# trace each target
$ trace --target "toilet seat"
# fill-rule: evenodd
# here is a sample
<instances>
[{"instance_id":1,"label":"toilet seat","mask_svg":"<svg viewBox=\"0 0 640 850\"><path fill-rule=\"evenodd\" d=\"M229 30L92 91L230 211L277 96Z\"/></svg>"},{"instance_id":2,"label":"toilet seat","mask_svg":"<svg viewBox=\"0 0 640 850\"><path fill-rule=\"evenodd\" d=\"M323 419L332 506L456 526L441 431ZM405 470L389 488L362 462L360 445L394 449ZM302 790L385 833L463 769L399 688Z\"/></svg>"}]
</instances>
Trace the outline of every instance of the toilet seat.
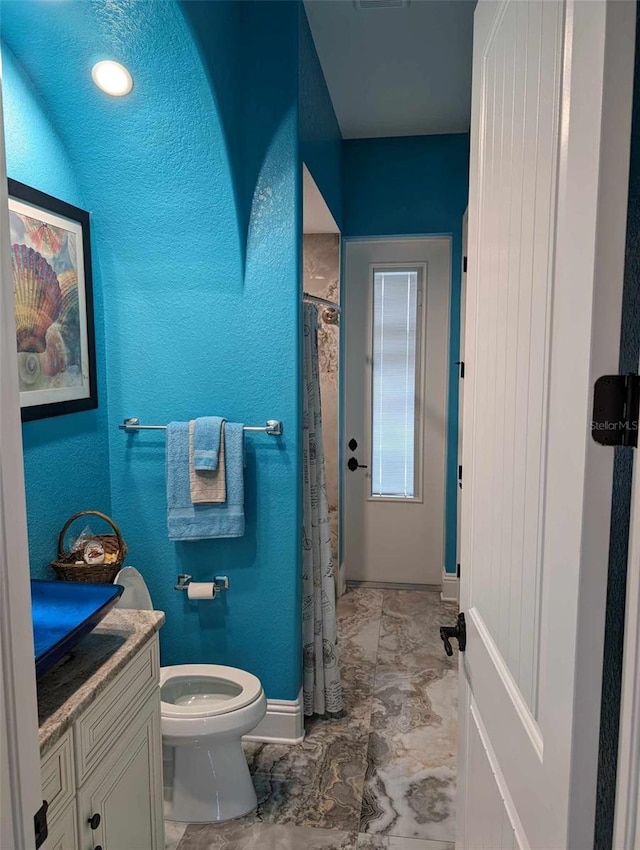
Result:
<instances>
[{"instance_id":1,"label":"toilet seat","mask_svg":"<svg viewBox=\"0 0 640 850\"><path fill-rule=\"evenodd\" d=\"M257 677L245 671L236 668L219 665L195 664L162 667L160 673L161 699L161 717L172 718L203 718L224 715L242 709L260 699L263 693L262 685Z\"/></svg>"}]
</instances>

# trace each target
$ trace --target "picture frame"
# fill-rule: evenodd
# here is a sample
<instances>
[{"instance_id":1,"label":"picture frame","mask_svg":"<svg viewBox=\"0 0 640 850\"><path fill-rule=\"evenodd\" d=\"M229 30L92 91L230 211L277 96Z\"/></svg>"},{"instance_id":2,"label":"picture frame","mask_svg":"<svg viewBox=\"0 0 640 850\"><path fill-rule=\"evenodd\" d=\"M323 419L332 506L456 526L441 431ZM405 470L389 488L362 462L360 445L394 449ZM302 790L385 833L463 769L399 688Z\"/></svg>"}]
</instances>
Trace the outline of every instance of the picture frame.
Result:
<instances>
[{"instance_id":1,"label":"picture frame","mask_svg":"<svg viewBox=\"0 0 640 850\"><path fill-rule=\"evenodd\" d=\"M23 422L95 409L98 405L90 226L90 217L88 212L10 178L8 182L11 247L21 412Z\"/></svg>"}]
</instances>

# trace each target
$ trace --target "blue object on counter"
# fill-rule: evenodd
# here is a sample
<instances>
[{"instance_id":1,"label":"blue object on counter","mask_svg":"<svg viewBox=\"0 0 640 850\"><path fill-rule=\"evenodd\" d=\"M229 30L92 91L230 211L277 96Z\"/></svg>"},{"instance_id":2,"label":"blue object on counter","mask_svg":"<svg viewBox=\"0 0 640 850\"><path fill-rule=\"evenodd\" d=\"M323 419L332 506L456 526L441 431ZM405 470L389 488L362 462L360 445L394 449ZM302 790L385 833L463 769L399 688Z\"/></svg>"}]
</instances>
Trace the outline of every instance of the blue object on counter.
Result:
<instances>
[{"instance_id":1,"label":"blue object on counter","mask_svg":"<svg viewBox=\"0 0 640 850\"><path fill-rule=\"evenodd\" d=\"M116 604L124 589L121 585L39 580L31 579L32 612L36 671L36 676L40 677L62 658L87 634L93 629Z\"/></svg>"}]
</instances>

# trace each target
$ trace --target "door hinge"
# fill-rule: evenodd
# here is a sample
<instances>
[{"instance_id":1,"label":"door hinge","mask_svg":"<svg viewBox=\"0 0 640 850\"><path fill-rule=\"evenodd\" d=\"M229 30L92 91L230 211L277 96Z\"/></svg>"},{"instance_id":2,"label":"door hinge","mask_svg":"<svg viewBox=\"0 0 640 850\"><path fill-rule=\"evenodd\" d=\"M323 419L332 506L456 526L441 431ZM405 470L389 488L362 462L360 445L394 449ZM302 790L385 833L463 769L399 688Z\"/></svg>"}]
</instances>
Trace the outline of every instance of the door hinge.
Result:
<instances>
[{"instance_id":1,"label":"door hinge","mask_svg":"<svg viewBox=\"0 0 640 850\"><path fill-rule=\"evenodd\" d=\"M460 367L459 373L459 377L464 380L465 372L465 366L464 361L455 361L455 365L459 365Z\"/></svg>"},{"instance_id":2,"label":"door hinge","mask_svg":"<svg viewBox=\"0 0 640 850\"><path fill-rule=\"evenodd\" d=\"M463 258L463 273L467 273L467 258L465 255Z\"/></svg>"},{"instance_id":3,"label":"door hinge","mask_svg":"<svg viewBox=\"0 0 640 850\"><path fill-rule=\"evenodd\" d=\"M34 817L35 845L36 849L40 848L48 836L48 828L47 817L48 803L47 801L43 801L42 805L36 813Z\"/></svg>"},{"instance_id":4,"label":"door hinge","mask_svg":"<svg viewBox=\"0 0 640 850\"><path fill-rule=\"evenodd\" d=\"M461 572L460 566L461 567L460 563L458 563L457 566L457 577L459 580Z\"/></svg>"},{"instance_id":5,"label":"door hinge","mask_svg":"<svg viewBox=\"0 0 640 850\"><path fill-rule=\"evenodd\" d=\"M460 489L462 486L462 465L458 465L458 482Z\"/></svg>"},{"instance_id":6,"label":"door hinge","mask_svg":"<svg viewBox=\"0 0 640 850\"><path fill-rule=\"evenodd\" d=\"M640 401L640 376L630 373L625 375L608 375L598 378L594 386L593 412L591 430L594 441L604 446L617 446L638 447L638 421Z\"/></svg>"}]
</instances>

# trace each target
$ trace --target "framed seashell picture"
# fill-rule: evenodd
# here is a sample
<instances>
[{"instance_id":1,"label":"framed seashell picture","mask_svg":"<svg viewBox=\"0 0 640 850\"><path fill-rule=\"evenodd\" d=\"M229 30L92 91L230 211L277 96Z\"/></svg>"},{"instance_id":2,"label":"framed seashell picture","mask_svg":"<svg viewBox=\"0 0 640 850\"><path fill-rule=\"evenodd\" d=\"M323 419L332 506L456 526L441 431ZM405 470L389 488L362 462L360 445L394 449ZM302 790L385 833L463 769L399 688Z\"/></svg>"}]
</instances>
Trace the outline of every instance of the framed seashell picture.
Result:
<instances>
[{"instance_id":1,"label":"framed seashell picture","mask_svg":"<svg viewBox=\"0 0 640 850\"><path fill-rule=\"evenodd\" d=\"M96 370L89 213L10 178L9 182L9 211L18 361L18 373L22 418L26 421L87 410L98 407Z\"/></svg>"}]
</instances>

